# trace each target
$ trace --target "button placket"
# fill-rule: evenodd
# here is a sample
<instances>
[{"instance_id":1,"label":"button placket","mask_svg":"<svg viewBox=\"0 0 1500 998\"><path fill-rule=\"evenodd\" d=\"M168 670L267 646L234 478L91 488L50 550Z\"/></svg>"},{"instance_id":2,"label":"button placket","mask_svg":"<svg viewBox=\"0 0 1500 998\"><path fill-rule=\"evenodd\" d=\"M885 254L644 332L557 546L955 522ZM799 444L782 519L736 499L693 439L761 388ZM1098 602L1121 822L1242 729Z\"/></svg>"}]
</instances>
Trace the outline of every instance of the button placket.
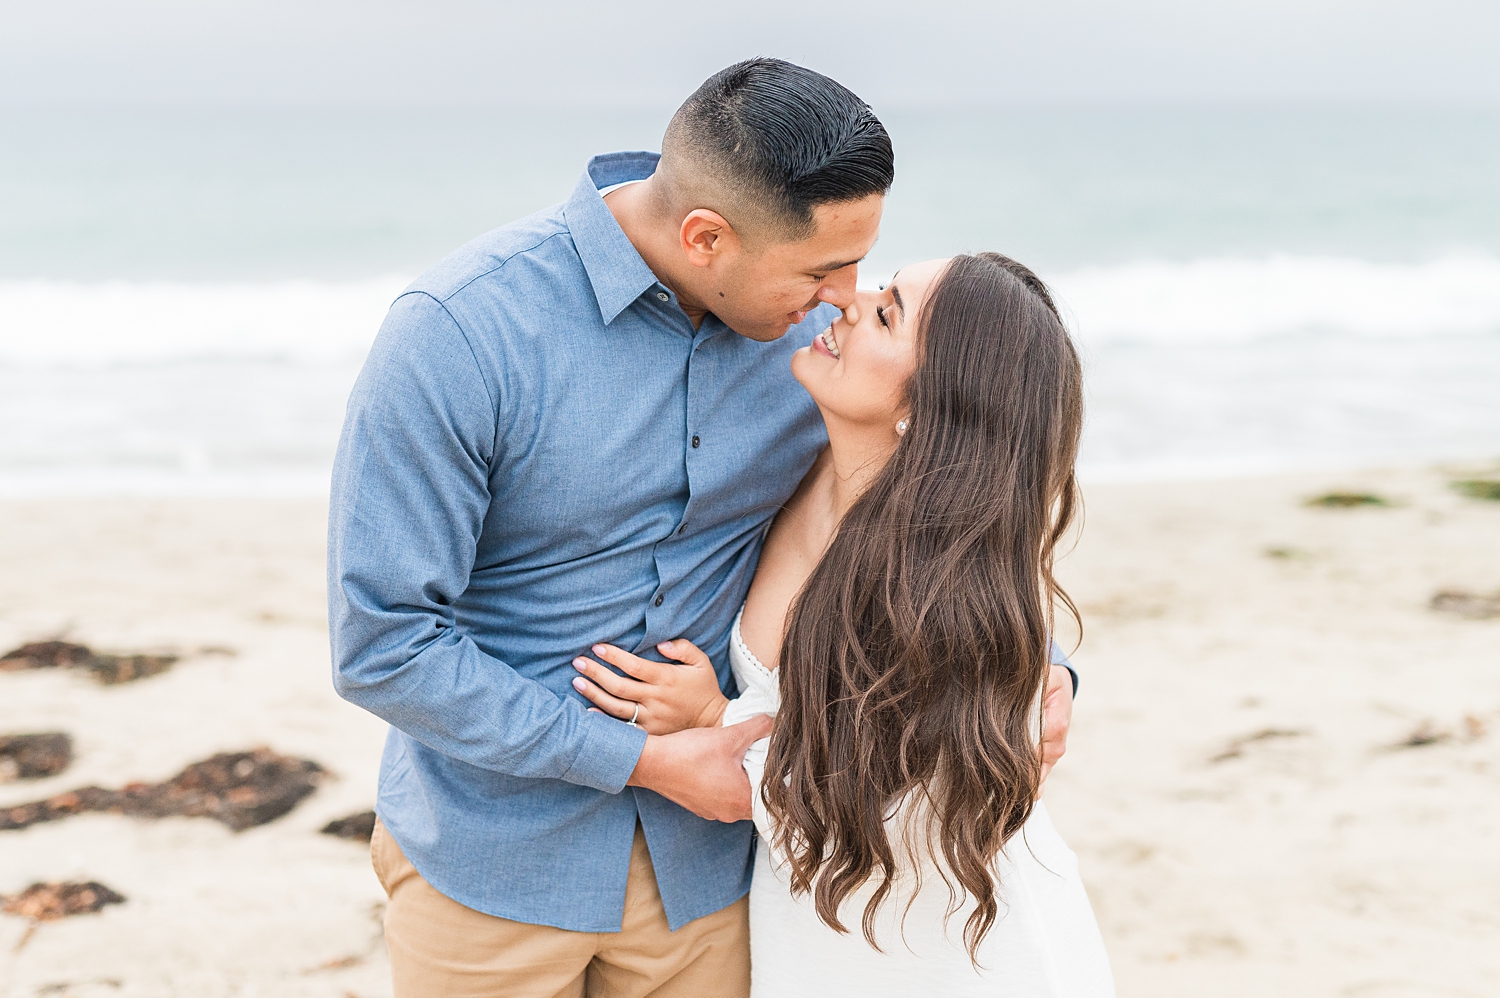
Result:
<instances>
[{"instance_id":1,"label":"button placket","mask_svg":"<svg viewBox=\"0 0 1500 998\"><path fill-rule=\"evenodd\" d=\"M698 421L695 387L706 377L711 376L709 371L702 369L699 354L703 341L703 337L695 335L695 341L688 356L686 395L686 413L688 426ZM683 537L693 508L693 469L694 459L686 460L688 476L688 497L678 526L665 540L670 541ZM649 601L652 608L661 608L664 604L667 589L677 577L671 567L664 574L660 560L658 560L658 577L663 588ZM686 454L701 447L702 439L699 434L692 434L687 442L691 445ZM675 565L679 556L667 553L677 546L672 545L662 551L670 565Z\"/></svg>"},{"instance_id":2,"label":"button placket","mask_svg":"<svg viewBox=\"0 0 1500 998\"><path fill-rule=\"evenodd\" d=\"M692 475L689 461L688 474L688 497L681 514L679 523L658 545L654 553L659 588L648 600L648 641L656 616L651 611L664 608L667 590L680 579L678 556L671 553L675 546L671 542L684 535L692 502ZM698 344L694 343L688 354L685 391L688 422L692 422L693 404L693 363L697 353ZM671 296L662 290L655 294L663 302L668 302Z\"/></svg>"}]
</instances>

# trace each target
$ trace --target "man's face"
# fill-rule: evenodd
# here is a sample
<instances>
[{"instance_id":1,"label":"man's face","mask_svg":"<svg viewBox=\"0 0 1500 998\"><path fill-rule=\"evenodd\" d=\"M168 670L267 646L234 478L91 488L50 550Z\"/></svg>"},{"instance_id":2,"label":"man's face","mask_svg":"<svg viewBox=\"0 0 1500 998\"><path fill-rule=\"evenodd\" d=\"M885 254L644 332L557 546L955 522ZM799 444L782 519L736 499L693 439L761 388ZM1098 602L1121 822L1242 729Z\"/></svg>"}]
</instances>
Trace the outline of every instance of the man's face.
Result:
<instances>
[{"instance_id":1,"label":"man's face","mask_svg":"<svg viewBox=\"0 0 1500 998\"><path fill-rule=\"evenodd\" d=\"M877 238L885 198L873 194L858 201L820 205L815 210L813 235L796 242L768 243L741 249L710 266L704 304L724 323L742 335L758 341L775 341L809 312L825 301L843 309L854 301L858 262L867 255Z\"/></svg>"}]
</instances>

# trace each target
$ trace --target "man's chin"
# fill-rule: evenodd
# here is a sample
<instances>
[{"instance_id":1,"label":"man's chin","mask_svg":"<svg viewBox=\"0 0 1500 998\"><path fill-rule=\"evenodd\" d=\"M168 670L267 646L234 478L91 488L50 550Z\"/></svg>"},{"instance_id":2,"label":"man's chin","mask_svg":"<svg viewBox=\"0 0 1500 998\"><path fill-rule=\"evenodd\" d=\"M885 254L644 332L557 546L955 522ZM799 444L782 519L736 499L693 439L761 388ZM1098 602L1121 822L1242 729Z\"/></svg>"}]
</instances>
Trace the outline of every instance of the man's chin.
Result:
<instances>
[{"instance_id":1,"label":"man's chin","mask_svg":"<svg viewBox=\"0 0 1500 998\"><path fill-rule=\"evenodd\" d=\"M784 320L778 324L757 326L749 328L733 328L741 335L758 342L770 342L782 338L791 328L792 324Z\"/></svg>"}]
</instances>

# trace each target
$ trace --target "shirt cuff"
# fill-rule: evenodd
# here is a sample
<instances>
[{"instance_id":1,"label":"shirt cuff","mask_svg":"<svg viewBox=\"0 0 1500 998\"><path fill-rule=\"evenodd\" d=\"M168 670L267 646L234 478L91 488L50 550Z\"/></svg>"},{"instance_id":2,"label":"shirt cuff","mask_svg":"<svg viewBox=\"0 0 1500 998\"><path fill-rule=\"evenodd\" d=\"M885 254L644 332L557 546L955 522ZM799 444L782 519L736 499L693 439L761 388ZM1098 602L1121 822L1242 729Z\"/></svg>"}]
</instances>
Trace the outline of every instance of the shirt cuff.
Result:
<instances>
[{"instance_id":1,"label":"shirt cuff","mask_svg":"<svg viewBox=\"0 0 1500 998\"><path fill-rule=\"evenodd\" d=\"M584 712L586 732L582 746L562 778L567 781L613 794L622 792L638 762L647 738L645 730L606 716Z\"/></svg>"}]
</instances>

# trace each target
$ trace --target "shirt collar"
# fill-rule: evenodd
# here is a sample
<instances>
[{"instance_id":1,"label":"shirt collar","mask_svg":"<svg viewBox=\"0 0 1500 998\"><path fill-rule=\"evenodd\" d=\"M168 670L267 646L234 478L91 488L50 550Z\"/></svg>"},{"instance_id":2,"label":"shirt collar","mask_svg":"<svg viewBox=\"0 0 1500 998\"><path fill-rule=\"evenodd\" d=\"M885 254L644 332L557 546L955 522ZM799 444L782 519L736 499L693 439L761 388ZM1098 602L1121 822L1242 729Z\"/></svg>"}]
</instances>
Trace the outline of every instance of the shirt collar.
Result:
<instances>
[{"instance_id":1,"label":"shirt collar","mask_svg":"<svg viewBox=\"0 0 1500 998\"><path fill-rule=\"evenodd\" d=\"M594 291L603 322L608 325L643 293L659 281L628 239L599 193L601 188L631 180L643 179L654 174L660 155L652 152L616 152L593 157L564 207L564 218Z\"/></svg>"}]
</instances>

